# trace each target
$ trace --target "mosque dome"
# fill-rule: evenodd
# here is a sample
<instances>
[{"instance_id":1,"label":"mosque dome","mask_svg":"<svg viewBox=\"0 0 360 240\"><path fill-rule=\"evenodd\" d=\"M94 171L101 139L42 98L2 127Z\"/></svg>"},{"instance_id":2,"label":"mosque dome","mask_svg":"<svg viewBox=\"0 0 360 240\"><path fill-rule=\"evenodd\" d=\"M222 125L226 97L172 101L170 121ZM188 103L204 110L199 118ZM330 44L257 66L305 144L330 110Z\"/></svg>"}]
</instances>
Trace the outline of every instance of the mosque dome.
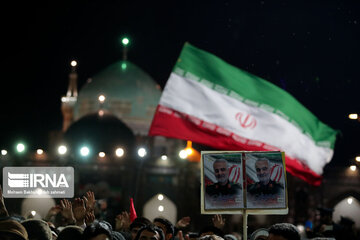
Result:
<instances>
[{"instance_id":1,"label":"mosque dome","mask_svg":"<svg viewBox=\"0 0 360 240\"><path fill-rule=\"evenodd\" d=\"M161 91L159 85L145 72L134 64L128 61L118 61L108 67L89 80L82 88L79 93L75 107L74 116L75 121L89 114L97 113L101 109L109 112L120 119L132 130L135 135L147 135L154 114L161 95ZM99 100L100 94L106 98L102 104Z\"/></svg>"},{"instance_id":2,"label":"mosque dome","mask_svg":"<svg viewBox=\"0 0 360 240\"><path fill-rule=\"evenodd\" d=\"M87 115L78 120L69 127L65 133L64 138L68 145L73 147L72 151L75 152L79 150L83 145L87 145L93 152L97 152L114 153L116 148L121 147L129 154L133 151L135 144L135 137L131 130L119 119L113 115L107 112L100 114L96 113Z\"/></svg>"}]
</instances>

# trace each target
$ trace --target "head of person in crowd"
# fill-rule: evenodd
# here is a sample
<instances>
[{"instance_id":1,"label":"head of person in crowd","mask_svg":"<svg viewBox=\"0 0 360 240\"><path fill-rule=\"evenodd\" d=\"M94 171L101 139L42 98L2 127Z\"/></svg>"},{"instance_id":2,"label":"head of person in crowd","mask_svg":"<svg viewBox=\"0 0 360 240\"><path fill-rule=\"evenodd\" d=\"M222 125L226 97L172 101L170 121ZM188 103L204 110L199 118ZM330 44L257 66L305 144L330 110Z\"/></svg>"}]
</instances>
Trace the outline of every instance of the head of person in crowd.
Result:
<instances>
[{"instance_id":1,"label":"head of person in crowd","mask_svg":"<svg viewBox=\"0 0 360 240\"><path fill-rule=\"evenodd\" d=\"M113 240L126 240L126 239L123 235L122 233L116 231L112 231L112 234Z\"/></svg>"},{"instance_id":2,"label":"head of person in crowd","mask_svg":"<svg viewBox=\"0 0 360 240\"><path fill-rule=\"evenodd\" d=\"M330 208L323 207L319 207L317 208L320 213L320 220L321 224L324 224L329 225L333 223L332 218L334 209Z\"/></svg>"},{"instance_id":3,"label":"head of person in crowd","mask_svg":"<svg viewBox=\"0 0 360 240\"><path fill-rule=\"evenodd\" d=\"M242 238L243 238L241 233L237 232L233 232L229 234L226 234L224 237L225 240L226 238L226 236L229 235L233 236L237 239L235 240L242 240Z\"/></svg>"},{"instance_id":4,"label":"head of person in crowd","mask_svg":"<svg viewBox=\"0 0 360 240\"><path fill-rule=\"evenodd\" d=\"M228 182L229 173L228 164L227 160L223 159L218 159L214 161L213 165L214 173L218 183L221 185L226 185Z\"/></svg>"},{"instance_id":5,"label":"head of person in crowd","mask_svg":"<svg viewBox=\"0 0 360 240\"><path fill-rule=\"evenodd\" d=\"M104 221L96 221L86 227L83 232L83 240L111 240L113 239L112 232L112 228L111 226L108 222Z\"/></svg>"},{"instance_id":6,"label":"head of person in crowd","mask_svg":"<svg viewBox=\"0 0 360 240\"><path fill-rule=\"evenodd\" d=\"M121 234L124 238L124 240L133 240L132 235L130 231L121 231L113 230L118 232L122 233ZM134 239L136 235L137 234L135 234Z\"/></svg>"},{"instance_id":7,"label":"head of person in crowd","mask_svg":"<svg viewBox=\"0 0 360 240\"><path fill-rule=\"evenodd\" d=\"M155 225L163 230L164 236L165 236L165 240L171 240L174 238L175 232L174 226L168 219L160 217L158 217L153 220L154 225Z\"/></svg>"},{"instance_id":8,"label":"head of person in crowd","mask_svg":"<svg viewBox=\"0 0 360 240\"><path fill-rule=\"evenodd\" d=\"M52 240L52 233L50 228L47 222L43 220L35 219L29 219L24 221L20 223L25 227L26 231L27 231L29 240Z\"/></svg>"},{"instance_id":9,"label":"head of person in crowd","mask_svg":"<svg viewBox=\"0 0 360 240\"><path fill-rule=\"evenodd\" d=\"M47 222L50 228L52 235L52 240L56 240L58 236L59 232L58 230L53 223L48 221L49 222Z\"/></svg>"},{"instance_id":10,"label":"head of person in crowd","mask_svg":"<svg viewBox=\"0 0 360 240\"><path fill-rule=\"evenodd\" d=\"M269 160L266 158L259 158L255 163L255 168L257 176L261 185L267 185L270 181L270 167Z\"/></svg>"},{"instance_id":11,"label":"head of person in crowd","mask_svg":"<svg viewBox=\"0 0 360 240\"><path fill-rule=\"evenodd\" d=\"M59 232L57 239L58 240L79 239L77 240L79 240L82 238L83 230L81 227L74 225L70 225L65 227Z\"/></svg>"},{"instance_id":12,"label":"head of person in crowd","mask_svg":"<svg viewBox=\"0 0 360 240\"><path fill-rule=\"evenodd\" d=\"M10 219L11 219L21 223L22 221L26 220L23 216L19 215L15 215L17 214L13 215L12 215L7 218Z\"/></svg>"},{"instance_id":13,"label":"head of person in crowd","mask_svg":"<svg viewBox=\"0 0 360 240\"><path fill-rule=\"evenodd\" d=\"M148 219L144 217L137 217L130 225L129 229L130 231L132 240L134 240L140 228L145 226L151 224L151 221Z\"/></svg>"},{"instance_id":14,"label":"head of person in crowd","mask_svg":"<svg viewBox=\"0 0 360 240\"><path fill-rule=\"evenodd\" d=\"M165 240L165 237L163 232L161 228L158 227L153 224L149 224L139 229L139 230L135 238L135 240Z\"/></svg>"},{"instance_id":15,"label":"head of person in crowd","mask_svg":"<svg viewBox=\"0 0 360 240\"><path fill-rule=\"evenodd\" d=\"M5 220L1 220L0 223L0 239L5 240L28 240L28 235L26 230L24 226L19 222L15 220L11 219L7 219Z\"/></svg>"},{"instance_id":16,"label":"head of person in crowd","mask_svg":"<svg viewBox=\"0 0 360 240\"><path fill-rule=\"evenodd\" d=\"M199 233L200 238L201 237L207 235L216 235L222 238L224 238L224 232L220 229L212 225L207 225L209 226L205 226Z\"/></svg>"},{"instance_id":17,"label":"head of person in crowd","mask_svg":"<svg viewBox=\"0 0 360 240\"><path fill-rule=\"evenodd\" d=\"M268 229L269 235L267 239L268 240L299 240L301 239L300 234L298 230L293 224L287 223L278 223L273 225Z\"/></svg>"},{"instance_id":18,"label":"head of person in crowd","mask_svg":"<svg viewBox=\"0 0 360 240\"><path fill-rule=\"evenodd\" d=\"M223 240L225 239L217 235L211 234L213 235L205 235L199 238L199 240Z\"/></svg>"},{"instance_id":19,"label":"head of person in crowd","mask_svg":"<svg viewBox=\"0 0 360 240\"><path fill-rule=\"evenodd\" d=\"M198 232L188 232L189 239L192 240L198 240L198 239L200 236Z\"/></svg>"},{"instance_id":20,"label":"head of person in crowd","mask_svg":"<svg viewBox=\"0 0 360 240\"><path fill-rule=\"evenodd\" d=\"M232 234L225 234L224 236L224 240L238 240L236 236Z\"/></svg>"},{"instance_id":21,"label":"head of person in crowd","mask_svg":"<svg viewBox=\"0 0 360 240\"><path fill-rule=\"evenodd\" d=\"M265 240L267 239L269 234L268 229L264 228L260 228L256 230L251 234L250 239L251 240Z\"/></svg>"},{"instance_id":22,"label":"head of person in crowd","mask_svg":"<svg viewBox=\"0 0 360 240\"><path fill-rule=\"evenodd\" d=\"M339 226L341 233L337 235L341 235L342 239L356 239L357 234L356 231L357 231L355 227L355 221L348 217L343 217L342 215L339 224Z\"/></svg>"},{"instance_id":23,"label":"head of person in crowd","mask_svg":"<svg viewBox=\"0 0 360 240\"><path fill-rule=\"evenodd\" d=\"M353 229L355 226L355 221L352 219L348 217L345 217L341 216L339 224L345 229L352 230L353 230Z\"/></svg>"}]
</instances>

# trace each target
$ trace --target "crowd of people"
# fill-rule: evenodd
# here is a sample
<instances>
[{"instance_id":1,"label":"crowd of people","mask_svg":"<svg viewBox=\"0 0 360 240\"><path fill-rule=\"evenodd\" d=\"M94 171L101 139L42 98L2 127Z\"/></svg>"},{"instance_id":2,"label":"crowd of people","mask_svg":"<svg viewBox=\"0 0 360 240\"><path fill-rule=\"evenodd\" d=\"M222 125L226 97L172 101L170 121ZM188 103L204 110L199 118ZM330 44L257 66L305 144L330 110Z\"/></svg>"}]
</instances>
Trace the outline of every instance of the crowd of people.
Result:
<instances>
[{"instance_id":1,"label":"crowd of people","mask_svg":"<svg viewBox=\"0 0 360 240\"><path fill-rule=\"evenodd\" d=\"M98 211L94 192L90 191L86 192L84 196L70 200L66 199L61 200L59 205L50 208L47 215L43 219L27 218L19 216L12 216L8 214L0 187L0 240L68 240L66 239L85 240L242 240L242 234L224 232L225 220L220 214L215 214L212 219L212 224L206 226L198 231L194 232L187 231L189 225L191 221L191 217L184 217L180 219L174 224L164 217L158 217L154 219L148 219L142 216L137 216L130 212L124 211L116 216L114 225L103 219ZM272 225L268 228L260 228L249 234L248 239L257 240L289 240L312 239L360 239L353 232L351 228L344 228L342 225L334 224L328 214L322 214L322 223L318 226L307 226L306 232L305 236L301 234L297 227L289 223L277 223ZM324 210L323 213L330 213Z\"/></svg>"}]
</instances>

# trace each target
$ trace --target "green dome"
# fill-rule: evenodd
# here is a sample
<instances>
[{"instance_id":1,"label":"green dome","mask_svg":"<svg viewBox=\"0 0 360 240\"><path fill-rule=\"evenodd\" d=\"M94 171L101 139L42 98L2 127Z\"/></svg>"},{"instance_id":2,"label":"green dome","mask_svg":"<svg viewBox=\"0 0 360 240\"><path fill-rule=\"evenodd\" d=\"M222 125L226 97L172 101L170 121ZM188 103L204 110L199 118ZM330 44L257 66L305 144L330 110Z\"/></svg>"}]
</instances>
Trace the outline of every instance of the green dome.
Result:
<instances>
[{"instance_id":1,"label":"green dome","mask_svg":"<svg viewBox=\"0 0 360 240\"><path fill-rule=\"evenodd\" d=\"M75 108L74 116L76 120L86 115L97 112L102 109L111 113L116 116L132 129L135 134L147 135L156 107L160 99L161 93L159 85L146 73L134 64L128 61L118 61L96 75L85 84L80 91ZM102 104L98 99L99 95L104 95L106 99Z\"/></svg>"}]
</instances>

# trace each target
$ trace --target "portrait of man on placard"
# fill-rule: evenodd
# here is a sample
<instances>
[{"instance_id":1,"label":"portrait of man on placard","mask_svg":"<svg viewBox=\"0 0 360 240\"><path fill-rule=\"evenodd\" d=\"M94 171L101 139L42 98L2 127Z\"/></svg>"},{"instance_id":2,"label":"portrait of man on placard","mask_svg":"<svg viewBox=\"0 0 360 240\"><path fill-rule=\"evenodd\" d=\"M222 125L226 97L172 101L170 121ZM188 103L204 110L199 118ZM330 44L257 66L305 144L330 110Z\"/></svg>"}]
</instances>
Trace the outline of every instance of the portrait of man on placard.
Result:
<instances>
[{"instance_id":1,"label":"portrait of man on placard","mask_svg":"<svg viewBox=\"0 0 360 240\"><path fill-rule=\"evenodd\" d=\"M285 175L282 155L279 151L275 153L245 153L246 163L247 187L246 197L247 201L247 208L286 208L286 202Z\"/></svg>"},{"instance_id":2,"label":"portrait of man on placard","mask_svg":"<svg viewBox=\"0 0 360 240\"><path fill-rule=\"evenodd\" d=\"M204 185L204 195L205 209L232 209L243 208L242 178L241 158L241 154L223 154L204 154L202 159L204 168L204 177L203 181Z\"/></svg>"}]
</instances>

